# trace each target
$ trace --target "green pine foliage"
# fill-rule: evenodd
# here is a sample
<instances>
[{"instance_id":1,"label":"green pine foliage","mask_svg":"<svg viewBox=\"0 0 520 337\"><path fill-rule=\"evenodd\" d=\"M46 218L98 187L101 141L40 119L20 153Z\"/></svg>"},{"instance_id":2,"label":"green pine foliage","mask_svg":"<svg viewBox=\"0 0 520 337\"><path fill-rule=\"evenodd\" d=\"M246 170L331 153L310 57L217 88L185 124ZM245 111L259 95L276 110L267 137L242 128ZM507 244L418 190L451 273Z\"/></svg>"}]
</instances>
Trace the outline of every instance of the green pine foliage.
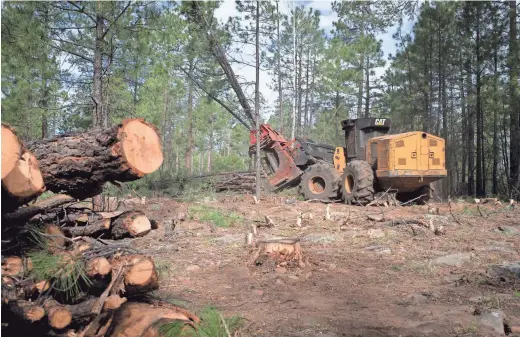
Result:
<instances>
[{"instance_id":1,"label":"green pine foliage","mask_svg":"<svg viewBox=\"0 0 520 337\"><path fill-rule=\"evenodd\" d=\"M200 314L201 323L195 324L193 328L187 328L188 326L183 322L174 322L166 324L160 327L159 332L166 337L227 337L231 334L232 335L243 326L244 320L236 315L226 319L221 312L214 307L209 306L203 309Z\"/></svg>"},{"instance_id":2,"label":"green pine foliage","mask_svg":"<svg viewBox=\"0 0 520 337\"><path fill-rule=\"evenodd\" d=\"M260 98L261 119L279 129L288 140L293 134L338 146L344 142L339 124L343 119L373 116L392 118L393 132L423 130L445 138L449 177L445 181L445 195L454 193L516 195L520 189L520 111L518 2L418 2L400 1L336 1L330 7L336 18L330 31L321 30L324 15L307 4L296 2L294 8L283 2L260 2L260 77L263 82L267 73L273 76L268 84L276 95L273 104L267 104L266 96ZM238 15L224 22L219 18L226 3L216 1L199 3L189 1L175 2L7 2L2 3L2 103L2 121L12 125L24 141L71 132L85 131L92 126L94 105L93 94L95 50L102 59L102 100L110 125L132 116L145 118L157 126L162 138L164 162L160 173L133 185L143 194L150 192L149 185L159 186L167 179L227 171L241 171L249 167L248 139L250 132L229 113L246 114L215 55L205 27L214 33L215 41L226 54L247 100L254 102L254 83L248 82L243 75L246 71L255 72L253 58L255 46L256 2L235 2ZM390 43L396 45L397 51L389 56L383 48ZM102 42L95 44L97 26L103 29ZM393 41L381 41L381 35L393 33ZM226 107L218 103L211 97L217 97ZM195 13L194 3L201 9Z\"/></svg>"},{"instance_id":3,"label":"green pine foliage","mask_svg":"<svg viewBox=\"0 0 520 337\"><path fill-rule=\"evenodd\" d=\"M79 258L74 258L70 255L64 254L52 254L45 250L39 250L28 253L28 257L32 260L33 267L30 273L36 281L49 281L53 291L64 294L67 300L72 300L78 296L81 292L80 284L88 285L91 283L85 271L85 265L83 260Z\"/></svg>"}]
</instances>

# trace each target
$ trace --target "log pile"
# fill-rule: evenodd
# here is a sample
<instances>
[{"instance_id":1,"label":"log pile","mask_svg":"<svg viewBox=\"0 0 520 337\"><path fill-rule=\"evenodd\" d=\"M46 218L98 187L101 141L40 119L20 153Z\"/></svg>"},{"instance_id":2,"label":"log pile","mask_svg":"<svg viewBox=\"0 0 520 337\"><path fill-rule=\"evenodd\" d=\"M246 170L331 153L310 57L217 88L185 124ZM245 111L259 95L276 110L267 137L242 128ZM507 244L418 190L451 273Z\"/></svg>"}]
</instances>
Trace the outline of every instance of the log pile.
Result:
<instances>
[{"instance_id":1,"label":"log pile","mask_svg":"<svg viewBox=\"0 0 520 337\"><path fill-rule=\"evenodd\" d=\"M217 192L227 191L244 192L254 192L256 184L256 177L254 173L246 172L248 173L228 173L214 176L213 186Z\"/></svg>"},{"instance_id":2,"label":"log pile","mask_svg":"<svg viewBox=\"0 0 520 337\"><path fill-rule=\"evenodd\" d=\"M160 139L154 127L139 119L130 119L107 129L37 141L24 145L9 126L2 125L2 288L1 297L3 310L3 331L6 335L43 336L140 336L142 332L149 336L160 336L155 323L159 320L180 320L189 324L198 318L183 309L167 304L143 302L145 295L159 287L157 271L153 260L137 251L126 241L114 241L126 238L142 237L152 230L152 223L143 212L126 207L110 212L100 211L89 202L81 201L99 194L106 182L118 183L138 179L158 169L163 159ZM43 200L36 200L45 190L57 193Z\"/></svg>"}]
</instances>

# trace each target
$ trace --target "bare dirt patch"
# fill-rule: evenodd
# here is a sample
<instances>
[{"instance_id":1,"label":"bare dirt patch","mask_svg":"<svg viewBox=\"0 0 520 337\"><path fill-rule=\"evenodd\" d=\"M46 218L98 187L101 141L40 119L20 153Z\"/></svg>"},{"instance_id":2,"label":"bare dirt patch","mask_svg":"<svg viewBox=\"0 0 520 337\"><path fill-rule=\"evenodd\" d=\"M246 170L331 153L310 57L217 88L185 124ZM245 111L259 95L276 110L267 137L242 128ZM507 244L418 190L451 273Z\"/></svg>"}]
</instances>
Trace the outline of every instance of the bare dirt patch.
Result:
<instances>
[{"instance_id":1,"label":"bare dirt patch","mask_svg":"<svg viewBox=\"0 0 520 337\"><path fill-rule=\"evenodd\" d=\"M506 326L504 334L520 323L520 278L514 275L504 276L488 273L491 265L520 260L520 211L503 206L476 205L452 202L451 213L448 204L383 208L332 204L330 210L331 220L325 220L326 204L299 201L286 197L268 197L256 206L250 195L221 196L215 200L206 197L204 204L184 203L165 198L151 199L144 207L150 218L165 224L148 236L134 240L134 245L144 253L154 257L161 276L161 287L156 295L195 310L211 304L230 315L239 315L248 320L242 334L250 336L484 336L497 334L481 320L487 313L499 310L504 313ZM274 228L259 227L256 240L277 237L296 237L300 239L302 250L310 262L304 268L258 267L248 262L252 249L244 244L253 224L263 221L266 214L276 223ZM178 212L188 214L186 221L177 224L173 231L169 225ZM389 220L397 218L422 220L419 224ZM438 214L428 214L431 206L438 207ZM436 233L430 225L444 230ZM300 215L301 227L296 226Z\"/></svg>"}]
</instances>

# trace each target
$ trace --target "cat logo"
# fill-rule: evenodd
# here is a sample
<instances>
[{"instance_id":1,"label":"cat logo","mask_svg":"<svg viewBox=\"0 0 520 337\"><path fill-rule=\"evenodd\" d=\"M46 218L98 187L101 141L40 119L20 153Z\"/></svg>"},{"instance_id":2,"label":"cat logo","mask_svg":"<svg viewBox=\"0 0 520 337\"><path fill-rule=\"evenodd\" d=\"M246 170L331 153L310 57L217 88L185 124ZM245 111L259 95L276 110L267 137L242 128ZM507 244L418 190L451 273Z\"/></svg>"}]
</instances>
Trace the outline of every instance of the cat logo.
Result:
<instances>
[{"instance_id":1,"label":"cat logo","mask_svg":"<svg viewBox=\"0 0 520 337\"><path fill-rule=\"evenodd\" d=\"M375 125L379 126L383 126L385 123L386 119L381 119L377 118L379 119L375 119Z\"/></svg>"}]
</instances>

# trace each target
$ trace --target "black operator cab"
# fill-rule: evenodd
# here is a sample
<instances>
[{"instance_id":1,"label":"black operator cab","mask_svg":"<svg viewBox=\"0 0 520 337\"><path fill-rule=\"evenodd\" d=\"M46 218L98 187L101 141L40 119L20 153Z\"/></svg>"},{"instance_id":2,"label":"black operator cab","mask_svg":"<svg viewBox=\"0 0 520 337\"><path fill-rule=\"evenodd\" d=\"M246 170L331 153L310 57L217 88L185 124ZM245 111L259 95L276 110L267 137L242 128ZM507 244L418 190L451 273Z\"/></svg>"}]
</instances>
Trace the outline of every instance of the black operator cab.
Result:
<instances>
[{"instance_id":1,"label":"black operator cab","mask_svg":"<svg viewBox=\"0 0 520 337\"><path fill-rule=\"evenodd\" d=\"M382 136L388 133L390 129L391 122L389 118L359 118L357 119L349 119L341 121L342 128L345 132L346 147L347 161L355 159L362 160L366 160L366 153L365 148L368 140L377 137Z\"/></svg>"}]
</instances>

